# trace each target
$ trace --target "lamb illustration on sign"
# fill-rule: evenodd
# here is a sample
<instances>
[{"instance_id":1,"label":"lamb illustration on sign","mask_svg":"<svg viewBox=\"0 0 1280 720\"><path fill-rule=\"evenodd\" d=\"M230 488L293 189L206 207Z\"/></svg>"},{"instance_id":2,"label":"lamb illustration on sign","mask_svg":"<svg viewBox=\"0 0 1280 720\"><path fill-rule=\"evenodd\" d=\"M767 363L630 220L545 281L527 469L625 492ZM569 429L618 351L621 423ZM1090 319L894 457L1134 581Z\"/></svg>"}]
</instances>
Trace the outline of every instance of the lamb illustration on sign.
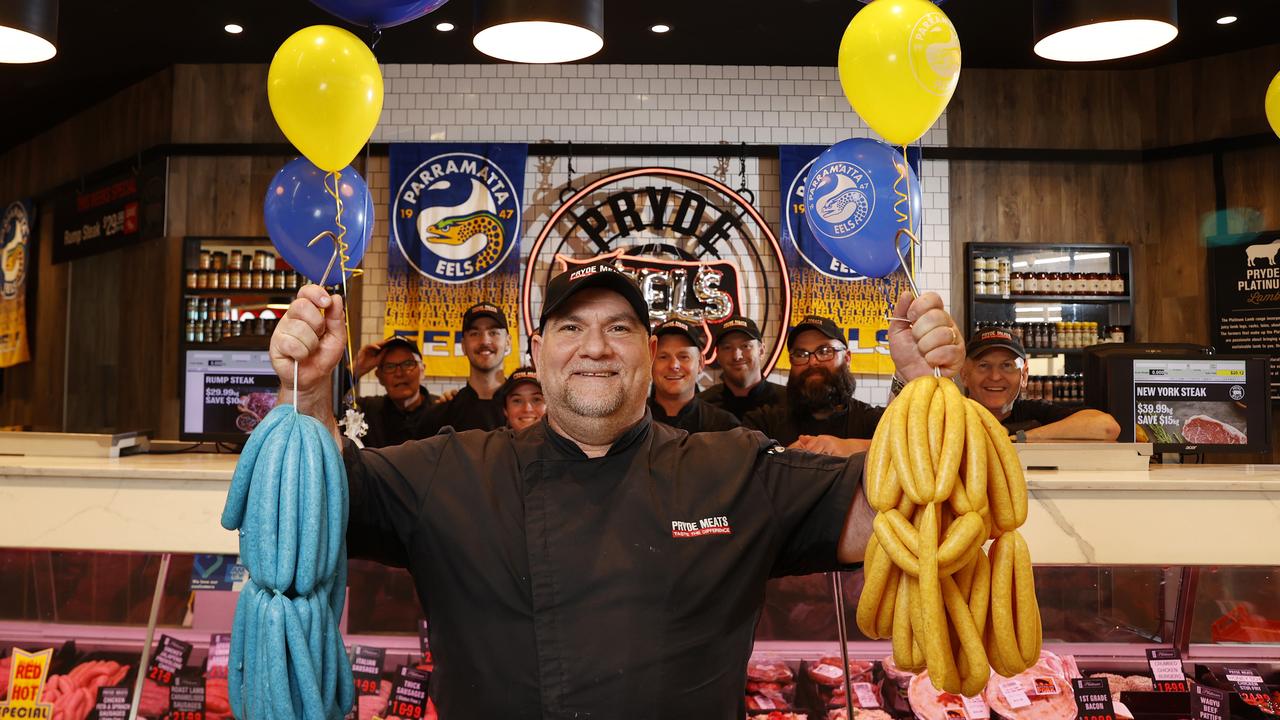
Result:
<instances>
[{"instance_id":1,"label":"lamb illustration on sign","mask_svg":"<svg viewBox=\"0 0 1280 720\"><path fill-rule=\"evenodd\" d=\"M1268 260L1270 266L1275 266L1277 253L1280 252L1280 237L1268 243L1253 245L1246 248L1246 253L1249 267L1253 267L1256 260L1264 258Z\"/></svg>"}]
</instances>

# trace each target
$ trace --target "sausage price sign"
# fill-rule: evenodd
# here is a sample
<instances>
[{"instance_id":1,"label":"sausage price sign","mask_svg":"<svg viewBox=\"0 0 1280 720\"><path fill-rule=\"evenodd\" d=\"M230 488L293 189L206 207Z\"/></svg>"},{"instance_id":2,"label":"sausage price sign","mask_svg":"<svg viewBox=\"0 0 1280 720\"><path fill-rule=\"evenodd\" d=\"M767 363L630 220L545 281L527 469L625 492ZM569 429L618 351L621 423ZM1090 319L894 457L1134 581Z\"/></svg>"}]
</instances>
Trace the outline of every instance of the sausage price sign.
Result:
<instances>
[{"instance_id":1,"label":"sausage price sign","mask_svg":"<svg viewBox=\"0 0 1280 720\"><path fill-rule=\"evenodd\" d=\"M11 664L8 701L0 704L0 720L49 720L52 716L52 705L40 702L53 652L52 648L32 653L14 647Z\"/></svg>"}]
</instances>

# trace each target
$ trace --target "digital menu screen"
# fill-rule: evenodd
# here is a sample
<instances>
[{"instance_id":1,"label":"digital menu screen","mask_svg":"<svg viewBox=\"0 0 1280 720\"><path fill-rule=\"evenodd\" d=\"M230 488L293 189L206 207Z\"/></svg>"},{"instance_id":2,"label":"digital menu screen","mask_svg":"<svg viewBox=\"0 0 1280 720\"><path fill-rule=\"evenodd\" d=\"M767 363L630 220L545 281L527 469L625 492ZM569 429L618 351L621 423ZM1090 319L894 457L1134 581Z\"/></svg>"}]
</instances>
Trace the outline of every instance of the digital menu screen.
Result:
<instances>
[{"instance_id":1,"label":"digital menu screen","mask_svg":"<svg viewBox=\"0 0 1280 720\"><path fill-rule=\"evenodd\" d=\"M185 353L183 408L181 435L185 439L213 439L232 440L245 438L275 405L280 383L266 351L190 350Z\"/></svg>"},{"instance_id":2,"label":"digital menu screen","mask_svg":"<svg viewBox=\"0 0 1280 720\"><path fill-rule=\"evenodd\" d=\"M1268 382L1265 367L1244 359L1215 358L1211 359L1136 359L1132 360L1135 441L1167 446L1250 446L1250 432L1264 436L1254 441L1266 443L1267 423L1258 414L1266 411Z\"/></svg>"}]
</instances>

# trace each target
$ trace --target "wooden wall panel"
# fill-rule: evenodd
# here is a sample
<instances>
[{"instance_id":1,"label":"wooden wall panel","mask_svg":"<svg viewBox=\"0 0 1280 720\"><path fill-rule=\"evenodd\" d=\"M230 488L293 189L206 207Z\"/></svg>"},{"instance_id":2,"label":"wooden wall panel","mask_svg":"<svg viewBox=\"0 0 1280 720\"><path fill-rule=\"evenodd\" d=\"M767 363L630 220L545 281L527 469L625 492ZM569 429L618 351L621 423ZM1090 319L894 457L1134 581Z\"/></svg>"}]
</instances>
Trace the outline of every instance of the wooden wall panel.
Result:
<instances>
[{"instance_id":1,"label":"wooden wall panel","mask_svg":"<svg viewBox=\"0 0 1280 720\"><path fill-rule=\"evenodd\" d=\"M1146 105L1145 142L1146 147L1162 147L1269 132L1264 110L1264 96L1269 83L1280 67L1280 44L1176 64L1147 71L1154 90L1151 103Z\"/></svg>"},{"instance_id":2,"label":"wooden wall panel","mask_svg":"<svg viewBox=\"0 0 1280 720\"><path fill-rule=\"evenodd\" d=\"M163 70L43 133L35 138L0 155L0 197L9 198L36 195L77 178L84 174L129 157L144 149L170 141L173 106L173 70Z\"/></svg>"},{"instance_id":3,"label":"wooden wall panel","mask_svg":"<svg viewBox=\"0 0 1280 720\"><path fill-rule=\"evenodd\" d=\"M1081 149L1135 149L1141 147L1143 136L1141 108L1149 91L1149 82L1141 73L1079 70L1065 71L965 69L961 74L956 92L947 110L948 144L960 147Z\"/></svg>"},{"instance_id":4,"label":"wooden wall panel","mask_svg":"<svg viewBox=\"0 0 1280 720\"><path fill-rule=\"evenodd\" d=\"M1223 165L1228 223L1228 232L1249 232L1280 229L1280 139L1273 147L1224 154Z\"/></svg>"},{"instance_id":5,"label":"wooden wall panel","mask_svg":"<svg viewBox=\"0 0 1280 720\"><path fill-rule=\"evenodd\" d=\"M179 143L286 142L271 114L266 92L268 66L264 64L225 64L221 65L174 65L174 88L173 141Z\"/></svg>"}]
</instances>

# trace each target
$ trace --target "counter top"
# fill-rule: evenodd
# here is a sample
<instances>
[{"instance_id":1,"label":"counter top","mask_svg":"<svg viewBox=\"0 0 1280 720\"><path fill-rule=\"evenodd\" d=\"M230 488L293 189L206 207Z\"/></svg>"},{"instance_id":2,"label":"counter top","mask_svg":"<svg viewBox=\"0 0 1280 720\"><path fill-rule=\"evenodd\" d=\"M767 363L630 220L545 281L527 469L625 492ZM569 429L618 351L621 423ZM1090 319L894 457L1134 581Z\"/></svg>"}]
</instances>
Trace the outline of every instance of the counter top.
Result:
<instances>
[{"instance_id":1,"label":"counter top","mask_svg":"<svg viewBox=\"0 0 1280 720\"><path fill-rule=\"evenodd\" d=\"M239 455L231 453L171 453L167 454L140 454L117 458L26 456L0 455L0 476L99 478L159 479L210 480L229 482Z\"/></svg>"},{"instance_id":2,"label":"counter top","mask_svg":"<svg viewBox=\"0 0 1280 720\"><path fill-rule=\"evenodd\" d=\"M1280 466L1242 465L1166 465L1146 471L1092 471L1038 470L1027 472L1030 504L1027 523L1022 530L1037 564L1084 565L1280 565L1280 474ZM222 529L218 521L237 456L232 454L135 455L116 459L0 456L0 547L234 554L238 549L237 534Z\"/></svg>"}]
</instances>

